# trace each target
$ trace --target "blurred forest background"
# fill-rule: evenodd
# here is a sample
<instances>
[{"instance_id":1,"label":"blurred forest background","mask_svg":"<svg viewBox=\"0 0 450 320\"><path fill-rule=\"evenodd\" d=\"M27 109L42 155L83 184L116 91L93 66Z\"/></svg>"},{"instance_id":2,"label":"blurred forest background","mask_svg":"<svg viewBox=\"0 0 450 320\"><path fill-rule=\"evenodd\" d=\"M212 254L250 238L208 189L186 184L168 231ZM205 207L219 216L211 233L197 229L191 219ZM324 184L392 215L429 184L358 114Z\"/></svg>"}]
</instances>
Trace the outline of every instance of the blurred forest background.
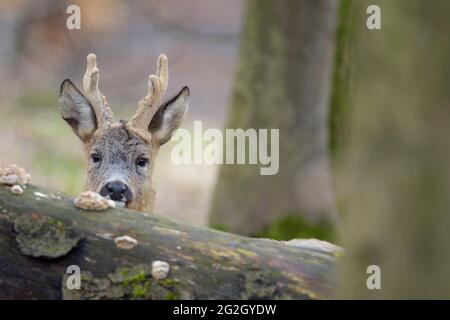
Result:
<instances>
[{"instance_id":1,"label":"blurred forest background","mask_svg":"<svg viewBox=\"0 0 450 320\"><path fill-rule=\"evenodd\" d=\"M162 52L168 54L170 71L169 96L186 84L192 89L190 109L183 126L190 129L194 120L203 120L203 128L280 128L280 173L275 176L260 176L257 166L174 165L169 159L171 146L164 147L156 162L155 177L157 193L156 212L186 222L249 235L283 239L314 237L338 242L346 247L339 295L348 298L450 298L450 231L449 199L450 73L450 2L437 0L340 0L244 0L128 1L110 0L49 1L3 0L0 5L0 163L18 163L32 173L34 183L51 187L74 195L83 190L85 163L80 142L60 117L57 106L57 93L61 81L69 77L79 85L85 68L85 57L90 52L96 52L101 70L101 86L117 118L129 119L145 91L147 75L154 70L157 55ZM82 29L70 31L65 28L66 10L68 4L79 4L82 12ZM368 290L366 286L366 267L372 264L380 266L383 273L382 290ZM381 7L382 30L368 30L366 9L372 3Z\"/></svg>"},{"instance_id":2,"label":"blurred forest background","mask_svg":"<svg viewBox=\"0 0 450 320\"><path fill-rule=\"evenodd\" d=\"M245 3L239 0L223 1L190 0L186 1L120 1L116 0L74 1L39 1L1 0L0 5L0 106L1 114L0 137L1 163L17 163L31 171L34 183L51 187L75 195L84 189L85 161L80 142L60 117L57 102L60 83L70 77L80 88L88 52L97 53L101 77L101 89L107 97L117 119L128 119L134 114L139 100L146 92L148 74L155 72L157 55L164 53L169 57L170 81L166 99L178 92L182 86L188 85L192 91L191 106L183 126L188 129L193 126L193 120L203 120L203 127L222 128L230 92L239 40L239 33ZM165 146L158 157L154 176L158 195L155 209L161 214L198 225L206 225L210 195L214 184L217 167L204 165L175 165L169 160L171 146ZM66 25L66 7L75 3L81 7L81 30L67 30Z\"/></svg>"}]
</instances>

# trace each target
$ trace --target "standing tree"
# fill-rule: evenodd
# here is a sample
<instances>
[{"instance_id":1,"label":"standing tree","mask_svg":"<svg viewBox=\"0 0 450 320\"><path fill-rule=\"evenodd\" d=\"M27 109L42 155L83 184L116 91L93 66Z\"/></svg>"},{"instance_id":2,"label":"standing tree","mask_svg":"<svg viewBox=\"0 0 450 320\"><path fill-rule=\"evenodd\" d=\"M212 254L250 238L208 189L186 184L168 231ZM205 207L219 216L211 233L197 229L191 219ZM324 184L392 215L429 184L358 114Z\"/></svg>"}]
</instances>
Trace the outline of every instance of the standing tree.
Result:
<instances>
[{"instance_id":1,"label":"standing tree","mask_svg":"<svg viewBox=\"0 0 450 320\"><path fill-rule=\"evenodd\" d=\"M245 234L258 234L286 218L291 225L304 226L312 225L331 226L336 220L327 149L328 123L327 119L333 67L334 45L337 17L338 1L320 0L313 1L305 0L270 1L248 0L238 65L227 128L279 129L279 173L269 176L260 175L259 167L254 165L225 165L221 167L212 203L210 225ZM321 236L316 234L303 233L303 236Z\"/></svg>"},{"instance_id":2,"label":"standing tree","mask_svg":"<svg viewBox=\"0 0 450 320\"><path fill-rule=\"evenodd\" d=\"M350 100L352 106L346 123L350 125L348 137L343 150L339 152L336 178L339 202L345 214L343 239L346 251L342 282L342 298L450 298L450 231L450 198L448 194L450 187L450 138L450 93L448 85L450 78L450 43L448 39L450 2L435 0L426 2L418 0L380 1L352 1L357 7L357 16L347 16L359 27L356 34L355 63ZM381 30L367 30L366 25L366 10L370 4L377 4L381 10ZM369 265L379 266L381 273L381 290L369 290L366 282L369 276L366 272Z\"/></svg>"}]
</instances>

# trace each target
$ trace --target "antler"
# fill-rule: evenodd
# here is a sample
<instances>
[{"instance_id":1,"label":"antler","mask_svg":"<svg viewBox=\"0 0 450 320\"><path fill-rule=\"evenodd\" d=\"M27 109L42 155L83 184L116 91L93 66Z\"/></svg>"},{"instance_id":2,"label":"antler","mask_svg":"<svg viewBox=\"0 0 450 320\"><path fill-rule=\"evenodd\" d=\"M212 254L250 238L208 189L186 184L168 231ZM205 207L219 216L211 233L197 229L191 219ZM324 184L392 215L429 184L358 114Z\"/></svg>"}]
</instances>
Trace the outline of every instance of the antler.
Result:
<instances>
[{"instance_id":1,"label":"antler","mask_svg":"<svg viewBox=\"0 0 450 320\"><path fill-rule=\"evenodd\" d=\"M87 56L87 65L86 72L83 79L83 86L84 94L91 104L94 110L97 120L97 124L99 129L104 129L109 127L113 122L113 114L105 98L100 91L98 86L99 76L99 70L97 66L96 58L95 54L92 53Z\"/></svg>"},{"instance_id":2,"label":"antler","mask_svg":"<svg viewBox=\"0 0 450 320\"><path fill-rule=\"evenodd\" d=\"M154 115L155 115L162 103L162 99L167 89L168 83L168 60L165 55L161 54L158 59L156 75L150 75L148 82L148 94L140 100L136 114L131 118L130 122L131 126L140 131L147 132L148 127Z\"/></svg>"}]
</instances>

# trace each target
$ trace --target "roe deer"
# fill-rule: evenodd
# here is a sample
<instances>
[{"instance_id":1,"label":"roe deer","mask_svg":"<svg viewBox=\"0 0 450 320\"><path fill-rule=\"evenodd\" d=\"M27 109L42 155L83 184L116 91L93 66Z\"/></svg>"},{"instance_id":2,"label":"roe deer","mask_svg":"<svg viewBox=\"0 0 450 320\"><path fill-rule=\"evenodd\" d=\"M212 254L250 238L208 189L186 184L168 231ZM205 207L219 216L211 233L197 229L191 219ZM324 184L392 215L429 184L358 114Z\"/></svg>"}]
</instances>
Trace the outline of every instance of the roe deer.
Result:
<instances>
[{"instance_id":1,"label":"roe deer","mask_svg":"<svg viewBox=\"0 0 450 320\"><path fill-rule=\"evenodd\" d=\"M168 61L166 55L160 55L158 59L156 75L149 75L147 95L140 100L136 114L128 121L113 122L113 114L105 98L98 88L99 72L94 54L88 54L87 59L87 66L83 81L83 93L68 79L63 81L60 88L59 106L62 117L82 141L88 161L86 184L86 189L99 193L103 196L122 203L128 208L141 211L153 212L155 193L152 186L152 175L154 162L159 150L160 146L169 141L173 133L180 125L187 111L190 92L186 86L174 97L163 104L162 100L168 85Z\"/></svg>"}]
</instances>

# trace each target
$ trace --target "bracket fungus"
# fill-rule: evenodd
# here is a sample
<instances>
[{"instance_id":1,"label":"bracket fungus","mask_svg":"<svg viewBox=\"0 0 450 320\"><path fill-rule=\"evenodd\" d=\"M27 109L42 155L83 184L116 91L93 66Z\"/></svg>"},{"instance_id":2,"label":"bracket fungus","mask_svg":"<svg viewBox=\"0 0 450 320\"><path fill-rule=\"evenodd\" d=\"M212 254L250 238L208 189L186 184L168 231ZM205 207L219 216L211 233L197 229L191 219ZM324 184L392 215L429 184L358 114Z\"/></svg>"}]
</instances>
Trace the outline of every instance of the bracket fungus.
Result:
<instances>
[{"instance_id":1,"label":"bracket fungus","mask_svg":"<svg viewBox=\"0 0 450 320\"><path fill-rule=\"evenodd\" d=\"M23 192L22 184L24 186L31 181L31 175L24 169L15 164L0 166L0 184L8 185L12 186L10 190L14 194L22 194Z\"/></svg>"},{"instance_id":2,"label":"bracket fungus","mask_svg":"<svg viewBox=\"0 0 450 320\"><path fill-rule=\"evenodd\" d=\"M336 245L329 242L316 239L295 239L287 241L283 241L281 242L291 246L316 250L332 253L339 254L343 254L345 250L341 247Z\"/></svg>"},{"instance_id":3,"label":"bracket fungus","mask_svg":"<svg viewBox=\"0 0 450 320\"><path fill-rule=\"evenodd\" d=\"M19 185L13 185L11 188L11 192L14 194L22 194L23 192L23 188Z\"/></svg>"},{"instance_id":4,"label":"bracket fungus","mask_svg":"<svg viewBox=\"0 0 450 320\"><path fill-rule=\"evenodd\" d=\"M114 241L117 247L121 249L129 250L133 248L138 244L137 240L129 236L125 235L126 236L116 237Z\"/></svg>"},{"instance_id":5,"label":"bracket fungus","mask_svg":"<svg viewBox=\"0 0 450 320\"><path fill-rule=\"evenodd\" d=\"M74 202L77 207L81 209L93 211L101 211L105 210L109 208L115 208L115 204L114 201L107 199L103 197L99 194L91 191L85 191L80 194L77 198L75 198Z\"/></svg>"},{"instance_id":6,"label":"bracket fungus","mask_svg":"<svg viewBox=\"0 0 450 320\"><path fill-rule=\"evenodd\" d=\"M170 264L164 261L157 260L152 263L152 271L151 273L153 278L158 280L165 279L167 276L170 270Z\"/></svg>"}]
</instances>

